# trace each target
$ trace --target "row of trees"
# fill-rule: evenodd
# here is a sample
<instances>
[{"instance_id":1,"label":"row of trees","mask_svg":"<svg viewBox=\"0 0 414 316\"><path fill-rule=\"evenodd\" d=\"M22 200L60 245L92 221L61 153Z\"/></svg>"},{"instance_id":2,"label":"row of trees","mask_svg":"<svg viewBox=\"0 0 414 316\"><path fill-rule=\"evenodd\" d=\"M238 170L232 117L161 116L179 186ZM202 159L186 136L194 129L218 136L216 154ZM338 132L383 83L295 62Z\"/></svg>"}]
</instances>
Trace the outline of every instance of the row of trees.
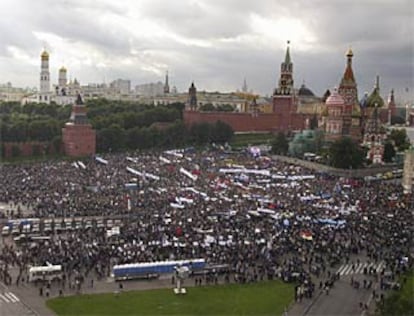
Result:
<instances>
[{"instance_id":1,"label":"row of trees","mask_svg":"<svg viewBox=\"0 0 414 316\"><path fill-rule=\"evenodd\" d=\"M184 104L180 103L156 106L122 101L110 101L105 99L87 100L86 105L88 113L88 117L93 127L97 132L97 148L98 152L113 151L119 151L125 149L146 149L154 147L177 147L187 145L202 145L210 142L223 143L229 141L233 135L233 131L230 126L222 122L211 124L205 123L195 124L190 127L185 126L182 120ZM62 129L70 116L71 106L60 106L56 104L39 104L35 103L23 105L13 102L0 103L0 129L2 142L34 142L39 141L54 144L61 140ZM35 155L38 150L34 150Z\"/></svg>"},{"instance_id":2,"label":"row of trees","mask_svg":"<svg viewBox=\"0 0 414 316\"><path fill-rule=\"evenodd\" d=\"M194 145L199 146L210 143L224 143L230 141L233 135L233 130L229 125L220 121L213 123L198 123L192 125L188 128L182 121L178 120L165 128L149 127L136 127L126 130L120 126L115 124L97 131L97 151L101 152L112 151L121 151L125 149L147 149L156 147L159 148L170 148Z\"/></svg>"},{"instance_id":3,"label":"row of trees","mask_svg":"<svg viewBox=\"0 0 414 316\"><path fill-rule=\"evenodd\" d=\"M232 105L228 104L216 105L215 107L214 105L210 103L208 103L201 105L199 108L200 111L209 112L215 111L224 112L233 112L235 108Z\"/></svg>"},{"instance_id":4,"label":"row of trees","mask_svg":"<svg viewBox=\"0 0 414 316\"><path fill-rule=\"evenodd\" d=\"M56 136L61 134L61 130L70 116L71 106L60 106L54 103L48 104L42 104L33 103L22 105L16 102L6 102L0 104L0 120L1 142L51 141ZM94 129L99 131L113 125L116 125L125 130L140 127L138 128L148 127L157 122L173 122L182 119L182 112L185 104L179 103L166 106L157 106L141 104L132 102L110 101L103 99L86 101L86 106L88 110L88 116Z\"/></svg>"},{"instance_id":5,"label":"row of trees","mask_svg":"<svg viewBox=\"0 0 414 316\"><path fill-rule=\"evenodd\" d=\"M13 120L10 122L6 122L4 121L0 122L0 126L1 140L4 142L15 142L38 141L50 141L57 135L61 135L61 129L64 123L56 119L51 118L47 118L33 119L27 118L29 119L23 119Z\"/></svg>"}]
</instances>

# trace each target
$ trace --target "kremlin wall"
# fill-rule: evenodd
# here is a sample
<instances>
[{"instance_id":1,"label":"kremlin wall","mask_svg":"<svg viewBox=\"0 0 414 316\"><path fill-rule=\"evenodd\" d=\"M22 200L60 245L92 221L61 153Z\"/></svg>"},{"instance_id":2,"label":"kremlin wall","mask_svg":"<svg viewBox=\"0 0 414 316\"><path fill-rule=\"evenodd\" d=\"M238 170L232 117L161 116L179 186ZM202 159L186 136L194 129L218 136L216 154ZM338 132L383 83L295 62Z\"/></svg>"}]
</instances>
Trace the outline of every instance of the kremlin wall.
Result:
<instances>
[{"instance_id":1,"label":"kremlin wall","mask_svg":"<svg viewBox=\"0 0 414 316\"><path fill-rule=\"evenodd\" d=\"M307 115L297 113L286 116L280 113L262 113L252 114L248 113L220 112L210 112L188 111L184 111L184 122L189 125L196 123L204 122L213 123L219 121L225 122L231 126L235 132L277 132L281 131L283 132L304 129Z\"/></svg>"}]
</instances>

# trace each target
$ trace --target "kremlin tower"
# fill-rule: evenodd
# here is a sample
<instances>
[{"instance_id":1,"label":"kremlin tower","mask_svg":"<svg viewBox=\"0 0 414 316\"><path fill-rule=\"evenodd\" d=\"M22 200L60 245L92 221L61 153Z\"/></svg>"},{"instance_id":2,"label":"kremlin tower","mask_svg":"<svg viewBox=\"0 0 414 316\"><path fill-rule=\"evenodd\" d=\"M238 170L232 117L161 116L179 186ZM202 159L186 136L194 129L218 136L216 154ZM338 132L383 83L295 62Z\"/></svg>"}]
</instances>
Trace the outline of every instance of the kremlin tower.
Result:
<instances>
[{"instance_id":1,"label":"kremlin tower","mask_svg":"<svg viewBox=\"0 0 414 316\"><path fill-rule=\"evenodd\" d=\"M289 40L287 43L288 44L285 56L285 60L281 65L280 79L279 77L278 87L274 90L273 97L273 112L279 115L280 119L280 130L291 130L292 126L292 117L297 111L297 107L295 93L293 85L294 84L293 75L293 64L291 60L289 44Z\"/></svg>"},{"instance_id":2,"label":"kremlin tower","mask_svg":"<svg viewBox=\"0 0 414 316\"><path fill-rule=\"evenodd\" d=\"M75 157L91 155L95 154L96 148L96 134L88 120L86 113L86 109L79 93L77 99L72 107L72 111L70 119L62 130L64 150L64 153L69 156Z\"/></svg>"},{"instance_id":3,"label":"kremlin tower","mask_svg":"<svg viewBox=\"0 0 414 316\"><path fill-rule=\"evenodd\" d=\"M197 110L197 91L193 81L188 92L188 100L187 105L189 109L193 111Z\"/></svg>"}]
</instances>

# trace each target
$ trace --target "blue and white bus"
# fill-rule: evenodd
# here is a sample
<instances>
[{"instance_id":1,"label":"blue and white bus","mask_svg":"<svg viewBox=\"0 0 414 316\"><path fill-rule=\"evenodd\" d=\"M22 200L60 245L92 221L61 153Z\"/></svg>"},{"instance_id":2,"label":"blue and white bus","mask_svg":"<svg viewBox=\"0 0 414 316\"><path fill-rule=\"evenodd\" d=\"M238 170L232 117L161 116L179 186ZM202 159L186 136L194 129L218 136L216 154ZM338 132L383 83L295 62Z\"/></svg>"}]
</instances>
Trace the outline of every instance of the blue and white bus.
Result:
<instances>
[{"instance_id":1,"label":"blue and white bus","mask_svg":"<svg viewBox=\"0 0 414 316\"><path fill-rule=\"evenodd\" d=\"M193 259L191 260L161 261L156 262L134 263L129 264L115 265L112 270L112 274L115 280L125 280L139 278L155 278L162 274L171 274L175 272L175 268L179 266L184 266L188 267L192 271L203 270L206 265L205 259Z\"/></svg>"}]
</instances>

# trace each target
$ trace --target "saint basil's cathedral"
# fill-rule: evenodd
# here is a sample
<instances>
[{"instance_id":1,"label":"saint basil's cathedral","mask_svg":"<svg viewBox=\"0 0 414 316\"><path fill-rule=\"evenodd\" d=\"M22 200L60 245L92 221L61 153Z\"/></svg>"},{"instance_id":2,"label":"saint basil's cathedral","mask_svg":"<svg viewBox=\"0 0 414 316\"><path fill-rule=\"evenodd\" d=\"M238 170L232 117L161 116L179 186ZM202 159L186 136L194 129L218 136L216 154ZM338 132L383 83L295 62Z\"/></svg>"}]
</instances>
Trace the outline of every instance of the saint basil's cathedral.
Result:
<instances>
[{"instance_id":1,"label":"saint basil's cathedral","mask_svg":"<svg viewBox=\"0 0 414 316\"><path fill-rule=\"evenodd\" d=\"M318 129L325 131L325 141L331 142L343 137L349 137L367 148L367 158L374 163L382 163L386 134L383 124L391 121L391 116L396 114L396 106L392 90L386 109L385 104L379 93L379 77L377 76L374 88L370 95L366 94L359 103L357 86L352 67L353 52L350 48L346 54L346 67L338 88L334 88L332 94L328 90L324 104L320 104L322 109L318 115ZM287 47L285 59L281 66L279 83L273 94L273 112L279 115L281 126L280 130L291 131L300 127L292 124L297 116L302 116L305 121L305 128L309 128L309 122L312 118L298 107L302 100L301 91L305 88L302 85L297 94L293 86L293 64L291 60L289 47Z\"/></svg>"},{"instance_id":2,"label":"saint basil's cathedral","mask_svg":"<svg viewBox=\"0 0 414 316\"><path fill-rule=\"evenodd\" d=\"M367 158L374 163L381 163L384 149L385 131L383 124L390 122L391 118L396 112L396 105L394 101L394 96L392 90L387 106L379 93L379 79L378 76L373 90L370 95L366 94L360 103L358 97L357 85L352 66L353 53L350 48L346 53L346 61L345 70L338 87L333 88L332 93L328 90L322 98L318 98L303 84L300 89L294 89L293 68L289 45L287 46L284 62L281 63L279 80L277 86L274 90L271 101L271 113L262 113L255 111L242 113L200 112L194 104L195 88L193 82L189 92L193 104L184 113L184 119L187 124L199 122L214 122L220 120L230 125L235 132L279 132L290 133L297 131L305 130L310 128L310 122L316 120L318 129L324 131L326 143L332 142L343 137L349 137L367 148Z\"/></svg>"}]
</instances>

